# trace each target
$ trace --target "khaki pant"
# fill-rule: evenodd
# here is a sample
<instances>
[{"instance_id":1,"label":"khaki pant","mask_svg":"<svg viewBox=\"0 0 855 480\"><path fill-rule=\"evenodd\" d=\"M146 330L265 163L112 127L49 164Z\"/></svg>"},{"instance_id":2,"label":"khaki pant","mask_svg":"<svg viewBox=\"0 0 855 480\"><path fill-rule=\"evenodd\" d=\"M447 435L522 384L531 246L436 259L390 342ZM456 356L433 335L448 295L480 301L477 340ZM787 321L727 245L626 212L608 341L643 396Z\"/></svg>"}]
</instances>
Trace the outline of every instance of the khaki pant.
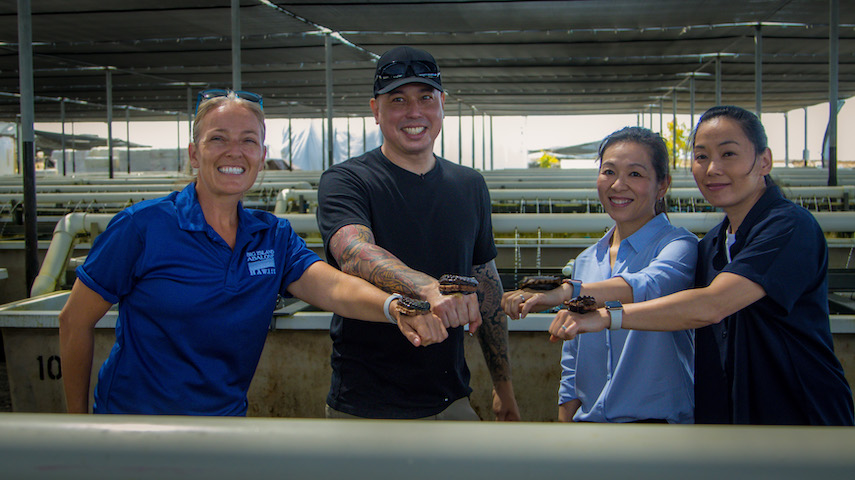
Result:
<instances>
[{"instance_id":1,"label":"khaki pant","mask_svg":"<svg viewBox=\"0 0 855 480\"><path fill-rule=\"evenodd\" d=\"M480 421L480 419L469 403L469 397L463 397L449 405L445 410L436 415L415 419L418 420L462 421ZM325 410L326 418L331 419L367 419L353 415L338 411L325 404Z\"/></svg>"}]
</instances>

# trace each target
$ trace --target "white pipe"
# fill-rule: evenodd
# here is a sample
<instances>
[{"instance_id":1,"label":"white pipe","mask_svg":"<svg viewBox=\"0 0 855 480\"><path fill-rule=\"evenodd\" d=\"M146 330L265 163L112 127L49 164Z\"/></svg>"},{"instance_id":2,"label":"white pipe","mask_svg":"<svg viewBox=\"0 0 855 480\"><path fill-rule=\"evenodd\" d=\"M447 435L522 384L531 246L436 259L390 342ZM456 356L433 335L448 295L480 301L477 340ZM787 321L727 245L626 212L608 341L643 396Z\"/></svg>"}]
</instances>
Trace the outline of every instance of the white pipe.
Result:
<instances>
[{"instance_id":1,"label":"white pipe","mask_svg":"<svg viewBox=\"0 0 855 480\"><path fill-rule=\"evenodd\" d=\"M678 425L609 425L581 424L571 427L562 424L528 423L372 421L266 418L240 418L92 415L0 414L0 450L5 478L55 478L88 480L94 478L176 479L289 478L323 480L397 478L412 480L446 480L550 478L669 480L700 479L850 479L855 468L855 429L822 427L752 427Z\"/></svg>"},{"instance_id":2,"label":"white pipe","mask_svg":"<svg viewBox=\"0 0 855 480\"><path fill-rule=\"evenodd\" d=\"M493 214L492 219L494 234L532 233L539 231L543 233L600 233L613 226L613 220L605 213L572 214ZM87 232L90 225L97 222L102 231L112 218L113 214L98 214L72 213L65 216L55 227L52 241L38 275L35 279L31 292L32 296L54 291L59 277L64 270L72 250L74 238L79 234ZM685 228L694 233L705 233L722 220L724 214L716 212L708 213L672 213L668 215L672 224ZM855 212L812 212L824 232L850 232L855 230ZM302 234L311 234L319 232L315 214L277 214L276 217L288 219L295 231ZM277 199L277 203L285 195L283 191Z\"/></svg>"},{"instance_id":3,"label":"white pipe","mask_svg":"<svg viewBox=\"0 0 855 480\"><path fill-rule=\"evenodd\" d=\"M91 225L98 224L102 232L114 215L110 214L70 213L58 222L55 228L51 242L40 269L39 273L34 280L30 295L36 296L55 291L60 276L65 269L72 251L76 236L91 230Z\"/></svg>"},{"instance_id":4,"label":"white pipe","mask_svg":"<svg viewBox=\"0 0 855 480\"><path fill-rule=\"evenodd\" d=\"M595 188L507 188L489 189L491 200L496 201L537 200L589 200L598 201L598 194ZM783 187L784 194L789 198L815 197L820 198L842 198L847 194L850 198L855 197L855 186L839 186L835 187L821 186L811 186L807 187ZM289 189L282 191L277 199L277 208L276 213L285 213L284 209L289 201L296 201L301 197L306 201L317 203L317 190L307 189ZM668 197L683 200L694 199L705 202L705 200L697 187L669 188ZM283 210L279 210L281 201Z\"/></svg>"},{"instance_id":5,"label":"white pipe","mask_svg":"<svg viewBox=\"0 0 855 480\"><path fill-rule=\"evenodd\" d=\"M43 206L66 203L125 204L166 196L174 190L120 191L81 191L45 192L38 194L38 203ZM491 200L498 201L538 200L545 201L581 201L598 202L598 195L596 189L490 189ZM790 187L783 189L788 198L814 198L823 199L832 198L855 197L855 186L847 186L829 187ZM318 191L308 188L285 188L277 195L274 213L286 213L289 201L299 201L300 197L307 201L316 203ZM671 188L667 196L672 199L705 201L697 188ZM0 193L0 203L19 202L22 198L20 193ZM262 190L259 185L248 193L247 198L251 198L255 192ZM270 191L277 190L271 186Z\"/></svg>"},{"instance_id":6,"label":"white pipe","mask_svg":"<svg viewBox=\"0 0 855 480\"><path fill-rule=\"evenodd\" d=\"M172 191L153 191L141 192L128 191L124 192L87 192L39 193L37 200L38 204L42 206L60 203L118 203L137 202L148 199L152 199L162 197L168 195ZM22 200L22 196L18 194L0 193L0 203L5 203Z\"/></svg>"}]
</instances>

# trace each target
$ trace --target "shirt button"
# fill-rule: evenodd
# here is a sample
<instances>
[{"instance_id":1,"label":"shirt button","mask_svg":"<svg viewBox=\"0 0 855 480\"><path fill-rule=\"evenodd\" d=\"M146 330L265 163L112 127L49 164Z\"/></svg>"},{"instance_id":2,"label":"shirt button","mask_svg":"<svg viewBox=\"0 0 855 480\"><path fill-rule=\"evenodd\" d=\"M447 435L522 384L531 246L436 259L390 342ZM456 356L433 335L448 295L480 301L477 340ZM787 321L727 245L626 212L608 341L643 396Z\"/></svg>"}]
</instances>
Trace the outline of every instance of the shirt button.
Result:
<instances>
[{"instance_id":1,"label":"shirt button","mask_svg":"<svg viewBox=\"0 0 855 480\"><path fill-rule=\"evenodd\" d=\"M727 336L727 330L722 330L722 338L726 338Z\"/></svg>"},{"instance_id":2,"label":"shirt button","mask_svg":"<svg viewBox=\"0 0 855 480\"><path fill-rule=\"evenodd\" d=\"M448 397L444 398L444 402L448 402L450 400L447 398Z\"/></svg>"}]
</instances>

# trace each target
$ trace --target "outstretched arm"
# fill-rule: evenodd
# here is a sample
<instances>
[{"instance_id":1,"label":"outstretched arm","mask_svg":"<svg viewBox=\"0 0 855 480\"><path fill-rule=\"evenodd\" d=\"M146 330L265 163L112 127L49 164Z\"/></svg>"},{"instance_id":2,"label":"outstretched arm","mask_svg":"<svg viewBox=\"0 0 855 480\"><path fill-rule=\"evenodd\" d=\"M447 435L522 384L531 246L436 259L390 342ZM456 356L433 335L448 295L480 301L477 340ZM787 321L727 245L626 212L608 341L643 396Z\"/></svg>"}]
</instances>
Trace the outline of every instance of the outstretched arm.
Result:
<instances>
[{"instance_id":1,"label":"outstretched arm","mask_svg":"<svg viewBox=\"0 0 855 480\"><path fill-rule=\"evenodd\" d=\"M334 312L340 315L361 320L382 323L388 323L383 307L389 295L364 280L337 270L324 262L318 261L309 266L299 279L288 286L288 291L294 296L325 310ZM447 338L448 334L440 319L433 314L414 316L401 315L395 308L396 299L389 304L389 312L396 321L401 333L415 346L425 346L441 342Z\"/></svg>"},{"instance_id":2,"label":"outstretched arm","mask_svg":"<svg viewBox=\"0 0 855 480\"><path fill-rule=\"evenodd\" d=\"M386 292L397 293L428 301L431 305L432 312L438 316L446 327L454 327L469 324L470 331L474 332L482 322L476 298L470 295L441 295L439 291L439 282L432 277L409 267L391 253L376 244L372 231L364 225L352 224L340 228L330 239L329 250L343 272L362 278Z\"/></svg>"},{"instance_id":3,"label":"outstretched arm","mask_svg":"<svg viewBox=\"0 0 855 480\"><path fill-rule=\"evenodd\" d=\"M501 298L502 286L495 263L492 259L489 263L473 267L472 275L478 280L479 284L477 292L483 324L478 331L478 337L484 357L494 385L493 396L493 407L497 420L508 421L520 421L520 413L516 402L511 379L511 368L509 358L507 318L501 308Z\"/></svg>"},{"instance_id":4,"label":"outstretched arm","mask_svg":"<svg viewBox=\"0 0 855 480\"><path fill-rule=\"evenodd\" d=\"M763 298L767 294L762 286L742 276L727 272L722 272L715 277L708 287L685 290L666 296L643 302L623 306L623 329L657 331L675 331L699 328L719 322L723 319ZM600 331L609 327L610 319L608 312L603 309L599 309L593 312L585 314L575 314L563 309L558 313L549 328L549 332L558 340L568 340L580 333L587 333Z\"/></svg>"},{"instance_id":5,"label":"outstretched arm","mask_svg":"<svg viewBox=\"0 0 855 480\"><path fill-rule=\"evenodd\" d=\"M573 298L574 289L572 285L564 282L561 286L545 292L526 289L515 290L505 293L502 297L501 304L504 311L514 320L525 318L528 313L537 312L561 305ZM619 300L624 304L633 302L633 288L620 276L597 282L583 284L581 289L577 289L576 296L593 296L600 307L604 305L604 300Z\"/></svg>"}]
</instances>

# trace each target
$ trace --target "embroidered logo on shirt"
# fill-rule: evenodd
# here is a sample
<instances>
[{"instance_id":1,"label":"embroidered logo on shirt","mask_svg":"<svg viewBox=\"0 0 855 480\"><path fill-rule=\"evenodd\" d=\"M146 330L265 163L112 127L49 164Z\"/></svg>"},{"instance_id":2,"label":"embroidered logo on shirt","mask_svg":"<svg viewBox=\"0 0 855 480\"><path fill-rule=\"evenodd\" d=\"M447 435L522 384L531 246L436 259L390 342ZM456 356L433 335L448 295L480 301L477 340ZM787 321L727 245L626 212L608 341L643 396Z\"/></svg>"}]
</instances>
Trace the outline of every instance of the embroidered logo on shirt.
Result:
<instances>
[{"instance_id":1,"label":"embroidered logo on shirt","mask_svg":"<svg viewBox=\"0 0 855 480\"><path fill-rule=\"evenodd\" d=\"M274 256L274 250L270 249L268 250L262 250L247 252L247 262L250 276L263 275L273 275L276 273Z\"/></svg>"}]
</instances>

